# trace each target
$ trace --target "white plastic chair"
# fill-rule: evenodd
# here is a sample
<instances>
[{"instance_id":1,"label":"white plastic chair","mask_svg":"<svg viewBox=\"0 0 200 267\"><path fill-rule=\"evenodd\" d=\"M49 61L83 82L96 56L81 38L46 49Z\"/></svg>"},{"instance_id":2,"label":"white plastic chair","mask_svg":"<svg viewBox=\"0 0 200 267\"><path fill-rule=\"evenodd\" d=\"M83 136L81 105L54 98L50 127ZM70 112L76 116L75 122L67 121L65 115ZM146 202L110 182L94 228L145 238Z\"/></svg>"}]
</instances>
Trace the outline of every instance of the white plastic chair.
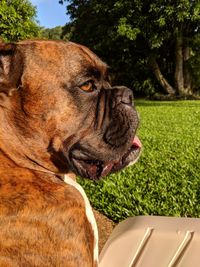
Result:
<instances>
[{"instance_id":1,"label":"white plastic chair","mask_svg":"<svg viewBox=\"0 0 200 267\"><path fill-rule=\"evenodd\" d=\"M153 216L139 216L126 219L117 225L106 243L100 255L100 267L177 267L200 267L200 218L182 218Z\"/></svg>"}]
</instances>

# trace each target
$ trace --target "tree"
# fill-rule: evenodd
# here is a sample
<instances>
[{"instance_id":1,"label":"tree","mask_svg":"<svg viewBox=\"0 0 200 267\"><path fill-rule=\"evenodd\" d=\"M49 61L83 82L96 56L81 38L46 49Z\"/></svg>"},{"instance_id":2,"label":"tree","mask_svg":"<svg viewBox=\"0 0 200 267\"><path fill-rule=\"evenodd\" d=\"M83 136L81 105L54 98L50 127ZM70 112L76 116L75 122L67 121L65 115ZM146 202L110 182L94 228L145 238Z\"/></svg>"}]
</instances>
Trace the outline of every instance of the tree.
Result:
<instances>
[{"instance_id":1,"label":"tree","mask_svg":"<svg viewBox=\"0 0 200 267\"><path fill-rule=\"evenodd\" d=\"M157 87L160 85L160 90L170 95L187 95L193 93L192 74L192 68L188 68L192 50L192 39L199 33L200 27L200 0L188 0L157 0L153 1L147 0L138 0L134 1L126 0L68 0L68 4L67 10L71 17L72 40L81 42L89 46L105 59L112 57L109 63L114 67L118 77L121 73L123 80L126 75L124 68L126 68L129 78L133 81L139 81L141 87L144 91L144 85L149 85L151 80L150 89L152 84Z\"/></svg>"},{"instance_id":2,"label":"tree","mask_svg":"<svg viewBox=\"0 0 200 267\"><path fill-rule=\"evenodd\" d=\"M142 35L148 47L149 58L149 64L155 74L157 79L168 94L172 94L187 95L192 93L191 75L190 74L187 63L190 57L192 39L199 33L200 19L200 1L185 0L173 1L158 0L153 2L147 1L138 7L136 7L139 18L136 25L132 16L130 19L130 12L125 17L121 19L118 29L120 33L130 39L130 33L134 33L136 28L138 30L138 34ZM172 62L173 64L174 77L173 82L173 86L169 83L162 73L157 62L159 58L162 64ZM145 26L145 31L141 28Z\"/></svg>"},{"instance_id":3,"label":"tree","mask_svg":"<svg viewBox=\"0 0 200 267\"><path fill-rule=\"evenodd\" d=\"M198 34L192 41L191 46L192 44L192 52L190 57L188 61L188 66L187 66L190 71L192 77L193 90L198 93L198 91L200 96L200 93L200 57L200 34Z\"/></svg>"},{"instance_id":4,"label":"tree","mask_svg":"<svg viewBox=\"0 0 200 267\"><path fill-rule=\"evenodd\" d=\"M31 4L28 0L1 0L0 3L0 37L5 41L17 41L23 39L36 37L39 35L40 29L35 19L36 15L36 8L33 6Z\"/></svg>"}]
</instances>

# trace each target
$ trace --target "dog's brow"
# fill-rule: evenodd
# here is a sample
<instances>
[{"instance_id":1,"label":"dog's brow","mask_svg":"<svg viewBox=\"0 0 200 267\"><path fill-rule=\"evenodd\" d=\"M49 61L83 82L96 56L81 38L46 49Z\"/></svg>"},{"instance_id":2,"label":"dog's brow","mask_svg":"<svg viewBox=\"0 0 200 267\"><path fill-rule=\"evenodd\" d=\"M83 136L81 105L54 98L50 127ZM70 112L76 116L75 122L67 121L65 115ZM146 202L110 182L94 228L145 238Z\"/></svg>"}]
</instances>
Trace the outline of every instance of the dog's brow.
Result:
<instances>
[{"instance_id":1,"label":"dog's brow","mask_svg":"<svg viewBox=\"0 0 200 267\"><path fill-rule=\"evenodd\" d=\"M88 76L92 76L97 79L100 79L101 75L101 71L95 67L91 67L89 68L88 68L86 73L87 73Z\"/></svg>"}]
</instances>

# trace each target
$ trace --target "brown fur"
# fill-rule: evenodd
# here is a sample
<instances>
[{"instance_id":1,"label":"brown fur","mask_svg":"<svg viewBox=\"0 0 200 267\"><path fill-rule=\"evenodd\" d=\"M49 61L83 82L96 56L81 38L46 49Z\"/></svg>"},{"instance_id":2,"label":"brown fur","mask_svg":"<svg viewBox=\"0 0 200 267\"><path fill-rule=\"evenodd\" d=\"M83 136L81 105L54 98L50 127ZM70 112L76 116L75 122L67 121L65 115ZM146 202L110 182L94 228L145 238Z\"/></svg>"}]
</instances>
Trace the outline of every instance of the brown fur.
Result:
<instances>
[{"instance_id":1,"label":"brown fur","mask_svg":"<svg viewBox=\"0 0 200 267\"><path fill-rule=\"evenodd\" d=\"M138 114L132 106L132 91L125 87L110 87L106 65L87 48L78 44L52 41L24 41L16 44L6 44L0 43L0 266L13 267L53 266L58 267L94 267L98 264L93 260L94 234L85 212L85 205L84 200L80 193L73 187L64 183L62 179L63 174L73 172L92 179L98 179L112 171L120 170L137 157L138 153L131 153L133 141L138 124ZM95 85L95 90L88 94L82 90L80 85L92 80Z\"/></svg>"}]
</instances>

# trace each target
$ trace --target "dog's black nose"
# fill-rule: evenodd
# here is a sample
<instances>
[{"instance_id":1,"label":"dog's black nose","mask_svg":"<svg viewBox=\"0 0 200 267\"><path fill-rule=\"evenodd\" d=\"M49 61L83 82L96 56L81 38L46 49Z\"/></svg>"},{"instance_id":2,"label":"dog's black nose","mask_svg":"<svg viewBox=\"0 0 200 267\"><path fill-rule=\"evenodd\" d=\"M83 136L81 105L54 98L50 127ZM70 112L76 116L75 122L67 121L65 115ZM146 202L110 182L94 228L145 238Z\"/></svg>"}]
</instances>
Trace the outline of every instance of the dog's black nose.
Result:
<instances>
[{"instance_id":1,"label":"dog's black nose","mask_svg":"<svg viewBox=\"0 0 200 267\"><path fill-rule=\"evenodd\" d=\"M116 104L120 104L120 103L128 105L132 105L133 103L133 93L129 88L122 86L117 86L119 87L114 87L112 91L114 94L116 102Z\"/></svg>"}]
</instances>

